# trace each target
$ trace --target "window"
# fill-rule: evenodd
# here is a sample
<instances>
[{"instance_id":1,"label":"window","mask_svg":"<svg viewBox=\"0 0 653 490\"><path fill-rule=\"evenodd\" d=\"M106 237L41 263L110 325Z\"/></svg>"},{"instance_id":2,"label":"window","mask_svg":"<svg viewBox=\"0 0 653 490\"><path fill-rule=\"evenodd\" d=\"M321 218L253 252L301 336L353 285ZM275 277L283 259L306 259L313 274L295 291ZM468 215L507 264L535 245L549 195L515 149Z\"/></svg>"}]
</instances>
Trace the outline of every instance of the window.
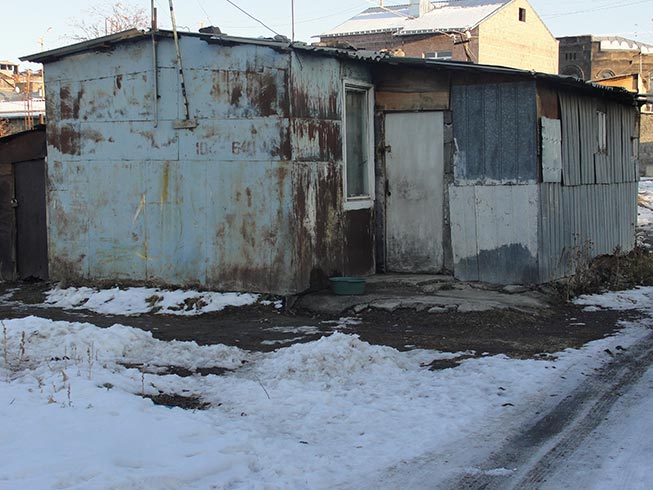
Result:
<instances>
[{"instance_id":1,"label":"window","mask_svg":"<svg viewBox=\"0 0 653 490\"><path fill-rule=\"evenodd\" d=\"M451 60L452 58L452 51L436 51L432 52L424 52L422 55L423 58L430 59Z\"/></svg>"},{"instance_id":2,"label":"window","mask_svg":"<svg viewBox=\"0 0 653 490\"><path fill-rule=\"evenodd\" d=\"M519 8L519 21L524 22L526 22L526 9L524 8Z\"/></svg>"},{"instance_id":3,"label":"window","mask_svg":"<svg viewBox=\"0 0 653 490\"><path fill-rule=\"evenodd\" d=\"M373 91L370 85L363 83L344 81L345 102L344 121L345 127L344 150L345 164L344 187L346 199L346 208L351 209L370 207L373 199L374 171L373 128Z\"/></svg>"}]
</instances>

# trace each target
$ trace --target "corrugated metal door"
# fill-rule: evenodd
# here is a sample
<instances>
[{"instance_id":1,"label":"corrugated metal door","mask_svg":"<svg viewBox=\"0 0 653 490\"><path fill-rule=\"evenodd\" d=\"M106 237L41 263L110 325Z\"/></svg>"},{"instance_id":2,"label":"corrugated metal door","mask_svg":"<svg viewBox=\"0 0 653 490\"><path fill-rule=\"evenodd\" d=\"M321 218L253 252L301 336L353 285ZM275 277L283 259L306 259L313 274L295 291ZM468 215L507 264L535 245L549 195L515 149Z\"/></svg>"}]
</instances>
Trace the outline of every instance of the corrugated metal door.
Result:
<instances>
[{"instance_id":1,"label":"corrugated metal door","mask_svg":"<svg viewBox=\"0 0 653 490\"><path fill-rule=\"evenodd\" d=\"M45 193L45 175L44 160L40 159L14 164L16 209L16 256L18 275L20 279L48 279L47 254L47 239Z\"/></svg>"},{"instance_id":2,"label":"corrugated metal door","mask_svg":"<svg viewBox=\"0 0 653 490\"><path fill-rule=\"evenodd\" d=\"M387 113L385 120L386 158L386 262L388 271L413 273L420 272L439 272L443 266L443 199L444 157L443 112L421 112L417 113Z\"/></svg>"}]
</instances>

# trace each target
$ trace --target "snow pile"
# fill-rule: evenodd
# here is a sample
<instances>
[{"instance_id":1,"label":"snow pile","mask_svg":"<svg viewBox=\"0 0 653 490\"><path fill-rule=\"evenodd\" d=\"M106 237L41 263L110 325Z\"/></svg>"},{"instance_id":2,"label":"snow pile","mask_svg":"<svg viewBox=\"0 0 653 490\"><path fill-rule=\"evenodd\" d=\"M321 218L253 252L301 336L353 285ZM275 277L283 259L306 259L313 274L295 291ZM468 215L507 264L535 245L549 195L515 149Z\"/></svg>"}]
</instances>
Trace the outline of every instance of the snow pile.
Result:
<instances>
[{"instance_id":1,"label":"snow pile","mask_svg":"<svg viewBox=\"0 0 653 490\"><path fill-rule=\"evenodd\" d=\"M631 290L623 291L612 291L600 294L588 295L581 295L572 302L579 305L585 305L587 311L595 311L598 309L609 309L621 311L628 310L640 310L649 313L653 313L653 287L639 287Z\"/></svg>"},{"instance_id":2,"label":"snow pile","mask_svg":"<svg viewBox=\"0 0 653 490\"><path fill-rule=\"evenodd\" d=\"M250 353L229 346L199 346L193 342L160 342L144 331L118 325L103 330L92 325L31 318L4 320L2 343L7 355L0 363L0 438L3 454L0 479L8 488L143 488L362 488L392 465L401 465L428 452L449 454L471 440L482 440L483 431L507 428L522 410L530 412L533 400L550 399L551 393L561 393L560 380L571 383L581 377L580 371L600 364L607 355L602 351L617 342L627 347L626 337L637 340L645 329L631 328L628 334L595 342L580 351L562 352L557 360L514 360L501 355L463 360L458 368L430 372L424 365L442 354L426 351L399 352L388 347L370 345L357 337L338 333L311 343L296 345L270 353ZM140 396L160 393L199 397L210 408L199 411L166 408ZM224 375L179 377L149 368L171 364L188 369L219 366L235 370Z\"/></svg>"},{"instance_id":3,"label":"snow pile","mask_svg":"<svg viewBox=\"0 0 653 490\"><path fill-rule=\"evenodd\" d=\"M389 347L381 346L373 346L360 340L357 335L348 335L337 332L330 336L322 338L309 344L296 344L280 351L277 355L267 359L260 364L259 369L261 375L271 379L292 379L300 381L323 381L345 379L359 373L368 376L377 371L397 370L402 371L407 369L406 356Z\"/></svg>"},{"instance_id":4,"label":"snow pile","mask_svg":"<svg viewBox=\"0 0 653 490\"><path fill-rule=\"evenodd\" d=\"M152 312L161 314L180 315L197 315L210 312L220 311L229 306L246 306L256 303L259 299L259 295L246 293L232 293L200 292L189 290L163 290L156 288L133 287L124 289L116 288L99 290L87 287L76 288L72 287L65 289L54 289L46 292L46 305L70 309L83 309L93 311L101 314L122 315L135 315Z\"/></svg>"}]
</instances>

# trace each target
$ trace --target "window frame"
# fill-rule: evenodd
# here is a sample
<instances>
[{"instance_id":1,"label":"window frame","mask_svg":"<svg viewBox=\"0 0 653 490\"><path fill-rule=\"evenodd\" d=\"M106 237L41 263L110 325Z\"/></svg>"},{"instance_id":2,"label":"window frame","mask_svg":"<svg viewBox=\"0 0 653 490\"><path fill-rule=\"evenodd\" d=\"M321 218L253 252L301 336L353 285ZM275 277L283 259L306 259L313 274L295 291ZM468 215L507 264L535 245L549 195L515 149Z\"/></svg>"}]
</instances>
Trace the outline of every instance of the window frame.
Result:
<instances>
[{"instance_id":1,"label":"window frame","mask_svg":"<svg viewBox=\"0 0 653 490\"><path fill-rule=\"evenodd\" d=\"M526 22L526 17L527 19L526 13L526 9L521 7L519 9L518 18L520 22Z\"/></svg>"},{"instance_id":2,"label":"window frame","mask_svg":"<svg viewBox=\"0 0 653 490\"><path fill-rule=\"evenodd\" d=\"M351 79L342 79L342 148L343 170L342 180L344 204L344 210L351 210L372 208L374 204L375 194L375 163L374 140L374 86L367 82ZM347 180L347 94L348 90L367 94L367 143L368 151L367 170L368 186L366 194L358 196L348 196Z\"/></svg>"}]
</instances>

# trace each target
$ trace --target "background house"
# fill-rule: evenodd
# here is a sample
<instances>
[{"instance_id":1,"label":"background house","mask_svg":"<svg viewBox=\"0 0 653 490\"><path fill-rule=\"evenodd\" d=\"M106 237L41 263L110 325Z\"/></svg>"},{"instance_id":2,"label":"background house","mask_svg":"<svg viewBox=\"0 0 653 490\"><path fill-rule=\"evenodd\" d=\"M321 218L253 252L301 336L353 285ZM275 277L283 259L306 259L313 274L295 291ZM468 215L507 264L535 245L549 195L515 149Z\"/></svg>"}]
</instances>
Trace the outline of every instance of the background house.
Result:
<instances>
[{"instance_id":1,"label":"background house","mask_svg":"<svg viewBox=\"0 0 653 490\"><path fill-rule=\"evenodd\" d=\"M558 73L558 54L557 41L528 2L524 0L472 0L444 1L412 0L408 5L384 6L369 8L340 25L320 35L320 42L325 45L347 45L360 49L387 50L394 55L464 61L484 64L499 65L549 73Z\"/></svg>"},{"instance_id":2,"label":"background house","mask_svg":"<svg viewBox=\"0 0 653 490\"><path fill-rule=\"evenodd\" d=\"M175 45L170 32L143 33L134 30L27 57L45 64L48 121L47 198L50 277L75 281L140 281L289 294L323 286L331 275L365 275L377 272L453 272L457 278L502 283L532 283L553 280L573 272L579 250L588 256L633 248L637 193L635 97L623 90L587 84L574 79L500 67L416 58L395 58L376 53L207 34L180 34L185 85L180 84Z\"/></svg>"},{"instance_id":3,"label":"background house","mask_svg":"<svg viewBox=\"0 0 653 490\"><path fill-rule=\"evenodd\" d=\"M45 110L43 80L42 72L29 70L19 72L18 65L8 61L0 61L0 137L31 129L36 125L44 123Z\"/></svg>"},{"instance_id":4,"label":"background house","mask_svg":"<svg viewBox=\"0 0 653 490\"><path fill-rule=\"evenodd\" d=\"M559 38L560 48L559 60L560 74L572 76L610 86L620 86L651 101L642 106L639 151L640 171L642 175L653 176L653 99L651 85L653 81L653 46L617 36L580 35Z\"/></svg>"}]
</instances>

